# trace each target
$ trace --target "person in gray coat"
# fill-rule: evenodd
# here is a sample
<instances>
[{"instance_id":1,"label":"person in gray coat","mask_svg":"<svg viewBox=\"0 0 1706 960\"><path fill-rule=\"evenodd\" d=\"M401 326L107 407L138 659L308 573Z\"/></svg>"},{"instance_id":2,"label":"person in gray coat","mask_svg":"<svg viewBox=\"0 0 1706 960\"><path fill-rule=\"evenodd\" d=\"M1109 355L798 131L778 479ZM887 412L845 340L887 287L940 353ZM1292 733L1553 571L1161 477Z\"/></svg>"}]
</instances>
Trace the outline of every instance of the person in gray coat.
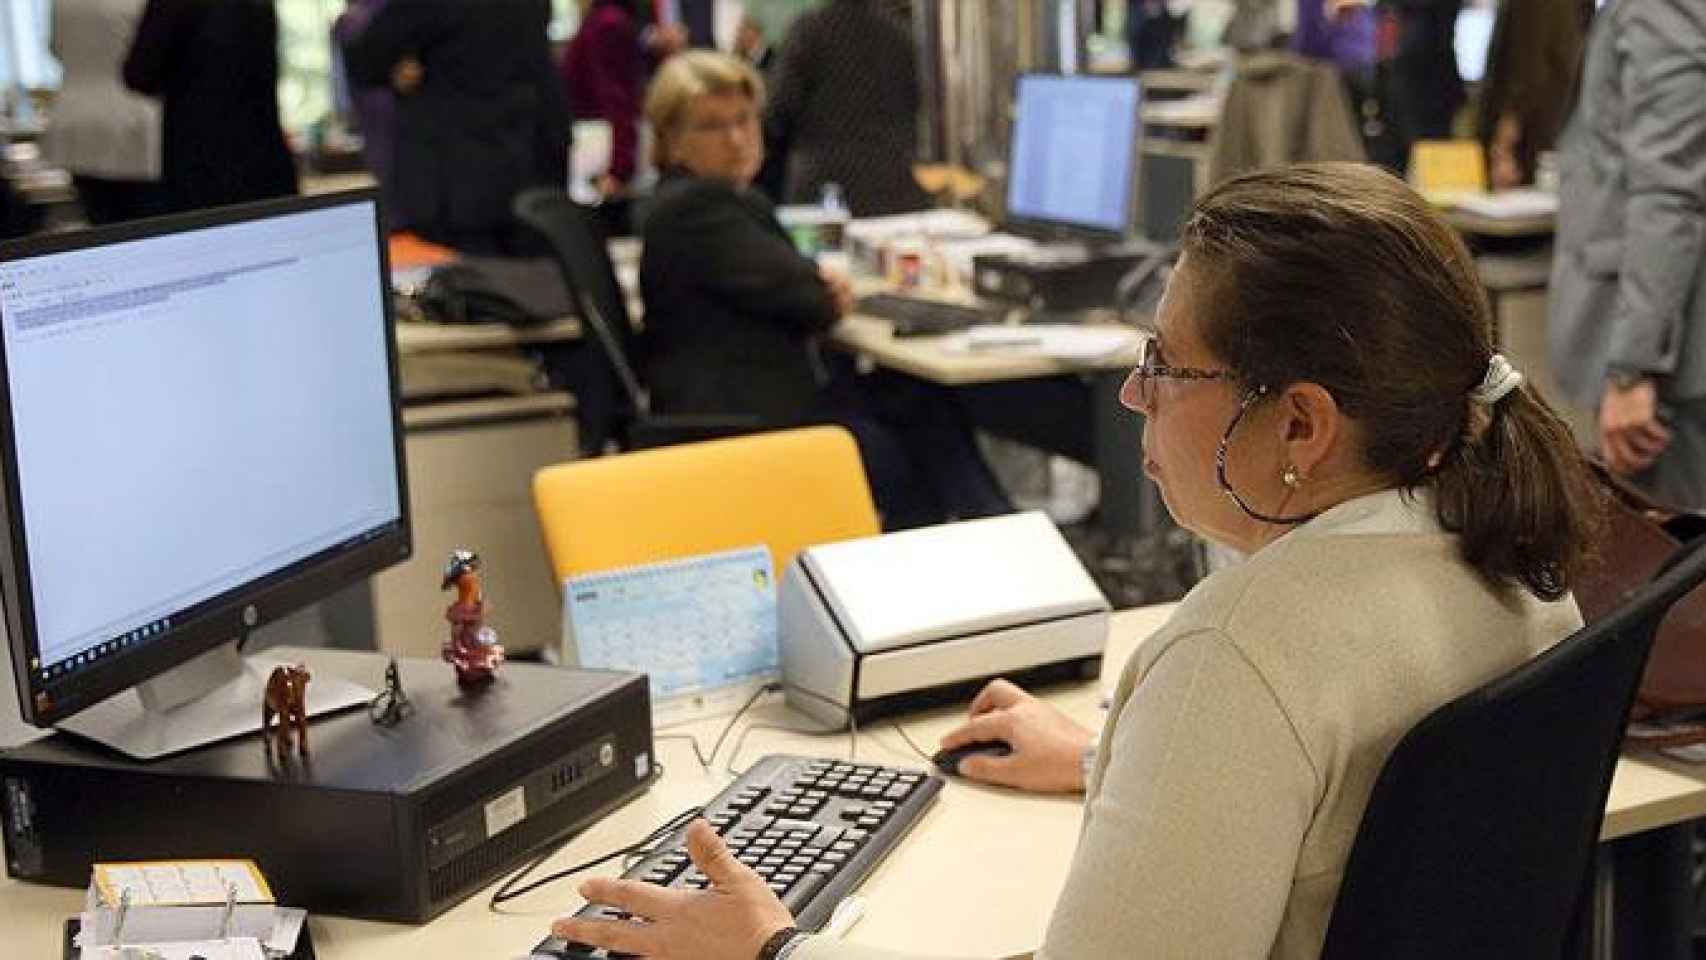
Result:
<instances>
[{"instance_id":1,"label":"person in gray coat","mask_svg":"<svg viewBox=\"0 0 1706 960\"><path fill-rule=\"evenodd\" d=\"M774 95L766 118L767 144L788 152L785 202L798 205L819 202L824 185L837 183L854 217L879 216L927 208L932 201L912 177L922 95L913 43L907 24L876 0L835 0L799 16L788 30L769 81Z\"/></svg>"},{"instance_id":2,"label":"person in gray coat","mask_svg":"<svg viewBox=\"0 0 1706 960\"><path fill-rule=\"evenodd\" d=\"M1578 406L1597 409L1599 449L1611 468L1680 506L1706 506L1706 271L1706 5L1696 0L1615 0L1599 14L1591 36L1578 111L1561 144L1557 253L1551 280L1550 353L1560 386Z\"/></svg>"}]
</instances>

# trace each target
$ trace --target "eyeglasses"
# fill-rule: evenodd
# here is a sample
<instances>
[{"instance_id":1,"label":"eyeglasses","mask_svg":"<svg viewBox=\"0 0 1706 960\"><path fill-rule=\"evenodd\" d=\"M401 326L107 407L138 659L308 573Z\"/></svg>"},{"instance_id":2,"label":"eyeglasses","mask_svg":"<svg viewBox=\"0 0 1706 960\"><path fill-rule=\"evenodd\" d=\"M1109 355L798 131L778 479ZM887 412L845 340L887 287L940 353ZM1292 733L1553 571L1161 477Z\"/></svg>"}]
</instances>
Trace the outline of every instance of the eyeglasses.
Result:
<instances>
[{"instance_id":1,"label":"eyeglasses","mask_svg":"<svg viewBox=\"0 0 1706 960\"><path fill-rule=\"evenodd\" d=\"M751 110L744 110L732 117L714 117L685 124L681 129L684 133L696 135L712 136L730 132L744 133L757 127L758 114Z\"/></svg>"},{"instance_id":2,"label":"eyeglasses","mask_svg":"<svg viewBox=\"0 0 1706 960\"><path fill-rule=\"evenodd\" d=\"M1139 364L1132 370L1122 386L1119 396L1120 402L1127 408L1140 411L1149 409L1154 404L1157 381L1164 379L1181 380L1210 380L1229 379L1233 374L1229 371L1164 365L1160 363L1158 339L1151 337L1144 342Z\"/></svg>"},{"instance_id":3,"label":"eyeglasses","mask_svg":"<svg viewBox=\"0 0 1706 960\"><path fill-rule=\"evenodd\" d=\"M1248 516L1259 521L1277 525L1293 526L1308 522L1317 516L1318 512L1281 516L1258 511L1251 507L1233 487L1228 476L1229 447L1235 431L1249 409L1260 400L1268 396L1270 392L1266 385L1248 389L1241 398L1239 408L1226 428L1219 442L1216 453L1216 481L1221 491L1226 495Z\"/></svg>"}]
</instances>

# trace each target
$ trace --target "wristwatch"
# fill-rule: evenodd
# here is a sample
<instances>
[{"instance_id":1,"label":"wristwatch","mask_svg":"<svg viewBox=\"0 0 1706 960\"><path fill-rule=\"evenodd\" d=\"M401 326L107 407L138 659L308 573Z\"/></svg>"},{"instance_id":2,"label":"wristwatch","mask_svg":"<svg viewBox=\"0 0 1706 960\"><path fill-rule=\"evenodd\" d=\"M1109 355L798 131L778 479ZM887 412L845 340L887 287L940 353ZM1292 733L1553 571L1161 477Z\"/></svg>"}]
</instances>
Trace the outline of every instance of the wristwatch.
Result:
<instances>
[{"instance_id":1,"label":"wristwatch","mask_svg":"<svg viewBox=\"0 0 1706 960\"><path fill-rule=\"evenodd\" d=\"M1619 390L1628 390L1642 383L1652 379L1651 374L1645 371L1627 368L1612 367L1608 369L1606 376L1606 382L1611 386Z\"/></svg>"}]
</instances>

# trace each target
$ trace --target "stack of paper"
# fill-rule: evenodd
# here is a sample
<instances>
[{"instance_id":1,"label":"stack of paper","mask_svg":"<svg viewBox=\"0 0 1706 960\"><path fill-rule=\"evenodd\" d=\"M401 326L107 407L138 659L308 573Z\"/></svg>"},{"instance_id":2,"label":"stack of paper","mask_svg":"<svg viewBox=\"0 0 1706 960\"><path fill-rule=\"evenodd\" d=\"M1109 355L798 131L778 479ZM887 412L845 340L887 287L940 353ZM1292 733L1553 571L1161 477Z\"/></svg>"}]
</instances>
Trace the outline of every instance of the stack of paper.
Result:
<instances>
[{"instance_id":1,"label":"stack of paper","mask_svg":"<svg viewBox=\"0 0 1706 960\"><path fill-rule=\"evenodd\" d=\"M1533 189L1517 189L1463 197L1457 200L1458 208L1467 212L1495 219L1523 219L1536 217L1555 216L1558 210L1557 194Z\"/></svg>"},{"instance_id":2,"label":"stack of paper","mask_svg":"<svg viewBox=\"0 0 1706 960\"><path fill-rule=\"evenodd\" d=\"M163 956L173 956L179 947L197 947L190 952L209 958L263 956L262 944L287 953L293 949L305 915L303 911L279 908L263 875L252 860L187 860L95 864L88 889L78 942L86 957L104 956L103 950L120 957L119 946L145 945ZM212 954L201 948L212 944L225 944Z\"/></svg>"},{"instance_id":3,"label":"stack of paper","mask_svg":"<svg viewBox=\"0 0 1706 960\"><path fill-rule=\"evenodd\" d=\"M1064 325L997 325L975 326L948 340L945 345L950 349L974 352L997 351L1029 352L1054 359L1070 361L1091 361L1136 348L1142 335L1130 328L1108 325Z\"/></svg>"}]
</instances>

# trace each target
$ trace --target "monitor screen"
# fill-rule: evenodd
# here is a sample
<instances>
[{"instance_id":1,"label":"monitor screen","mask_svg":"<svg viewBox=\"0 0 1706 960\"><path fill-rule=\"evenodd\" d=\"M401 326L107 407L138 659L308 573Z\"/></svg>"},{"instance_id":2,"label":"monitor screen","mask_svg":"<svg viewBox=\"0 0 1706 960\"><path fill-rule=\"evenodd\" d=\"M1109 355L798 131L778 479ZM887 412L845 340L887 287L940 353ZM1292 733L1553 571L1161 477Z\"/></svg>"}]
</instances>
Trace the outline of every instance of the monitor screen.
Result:
<instances>
[{"instance_id":1,"label":"monitor screen","mask_svg":"<svg viewBox=\"0 0 1706 960\"><path fill-rule=\"evenodd\" d=\"M1453 41L1456 64L1460 78L1466 83L1478 83L1484 80L1497 13L1496 7L1489 6L1467 6L1460 11L1456 19Z\"/></svg>"},{"instance_id":2,"label":"monitor screen","mask_svg":"<svg viewBox=\"0 0 1706 960\"><path fill-rule=\"evenodd\" d=\"M26 719L52 722L407 555L408 538L385 264L374 195L361 193L198 214L0 248L0 321L3 325L3 448L10 541L5 588L8 626ZM384 555L355 570L349 556L382 541Z\"/></svg>"},{"instance_id":3,"label":"monitor screen","mask_svg":"<svg viewBox=\"0 0 1706 960\"><path fill-rule=\"evenodd\" d=\"M1139 129L1139 84L1133 77L1031 75L1019 77L1010 152L1006 206L1009 220L1109 236L1121 236L1129 230Z\"/></svg>"}]
</instances>

